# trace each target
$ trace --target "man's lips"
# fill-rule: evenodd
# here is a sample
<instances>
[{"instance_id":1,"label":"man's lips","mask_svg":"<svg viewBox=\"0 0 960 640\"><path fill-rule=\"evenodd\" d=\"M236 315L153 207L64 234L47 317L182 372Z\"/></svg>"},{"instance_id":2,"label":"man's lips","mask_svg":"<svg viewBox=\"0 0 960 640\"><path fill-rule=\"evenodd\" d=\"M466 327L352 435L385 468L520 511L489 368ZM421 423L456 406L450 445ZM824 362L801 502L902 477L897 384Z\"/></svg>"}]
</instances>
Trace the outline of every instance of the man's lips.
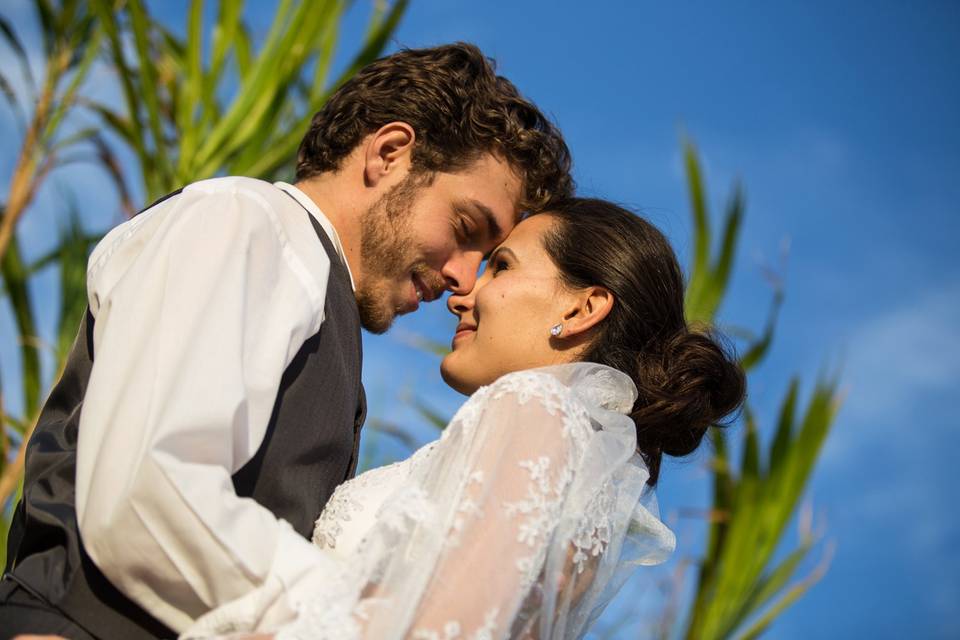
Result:
<instances>
[{"instance_id":1,"label":"man's lips","mask_svg":"<svg viewBox=\"0 0 960 640\"><path fill-rule=\"evenodd\" d=\"M430 302L438 298L442 293L443 289L437 289L429 286L419 274L413 274L412 279L416 296L418 301Z\"/></svg>"}]
</instances>

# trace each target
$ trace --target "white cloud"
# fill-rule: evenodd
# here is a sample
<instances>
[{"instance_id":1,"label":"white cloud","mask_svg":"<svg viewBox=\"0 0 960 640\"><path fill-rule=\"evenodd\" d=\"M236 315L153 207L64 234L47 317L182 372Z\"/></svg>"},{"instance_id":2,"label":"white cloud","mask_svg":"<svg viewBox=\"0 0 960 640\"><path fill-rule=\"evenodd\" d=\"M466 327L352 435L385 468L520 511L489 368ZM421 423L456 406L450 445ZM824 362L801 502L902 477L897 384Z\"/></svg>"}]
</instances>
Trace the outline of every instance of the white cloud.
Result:
<instances>
[{"instance_id":1,"label":"white cloud","mask_svg":"<svg viewBox=\"0 0 960 640\"><path fill-rule=\"evenodd\" d=\"M848 347L843 376L849 391L838 421L827 442L820 485L832 493L827 500L844 507L836 516L836 534L859 548L852 552L871 555L897 553L900 571L906 571L904 579L926 585L931 594L925 607L946 624L954 624L956 600L960 587L956 582L957 556L951 551L960 532L960 523L952 507L956 492L946 480L952 476L958 438L951 399L960 377L960 282L952 282L923 291L857 329ZM869 543L863 537L863 531L872 531Z\"/></svg>"},{"instance_id":2,"label":"white cloud","mask_svg":"<svg viewBox=\"0 0 960 640\"><path fill-rule=\"evenodd\" d=\"M916 398L930 392L939 392L957 388L960 374L960 282L927 291L914 300L874 320L856 332L848 353L845 378L851 387L844 411L850 421L895 424L908 415L925 415L916 411Z\"/></svg>"}]
</instances>

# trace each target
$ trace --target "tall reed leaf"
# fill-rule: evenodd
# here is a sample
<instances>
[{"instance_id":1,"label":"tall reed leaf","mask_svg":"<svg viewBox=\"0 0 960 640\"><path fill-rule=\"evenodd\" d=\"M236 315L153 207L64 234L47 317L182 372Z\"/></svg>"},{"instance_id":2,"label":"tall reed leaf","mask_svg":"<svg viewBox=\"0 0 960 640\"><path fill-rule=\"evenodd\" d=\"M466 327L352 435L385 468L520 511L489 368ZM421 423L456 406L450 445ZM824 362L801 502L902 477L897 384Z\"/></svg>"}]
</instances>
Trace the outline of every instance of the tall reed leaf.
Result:
<instances>
[{"instance_id":1,"label":"tall reed leaf","mask_svg":"<svg viewBox=\"0 0 960 640\"><path fill-rule=\"evenodd\" d=\"M298 144L315 112L320 109L335 87L381 54L405 10L408 0L396 0L383 15L375 11L365 43L348 59L344 73L332 82L327 79L342 18L349 4L346 0L280 1L262 44L255 48L243 19L242 0L219 0L210 34L204 27L204 1L190 1L183 38L152 19L143 0L95 0L99 18L112 21L105 29L113 65L121 80L125 101L122 112L98 103L92 109L139 158L143 187L148 201L191 182L227 173L269 179L290 176ZM132 34L133 52L123 46L125 33Z\"/></svg>"},{"instance_id":2,"label":"tall reed leaf","mask_svg":"<svg viewBox=\"0 0 960 640\"><path fill-rule=\"evenodd\" d=\"M777 615L809 588L825 568L813 572L796 584L790 582L814 544L808 536L778 564L774 564L774 554L782 546L784 534L802 496L822 446L835 417L837 405L837 380L819 380L796 430L799 380L793 379L784 397L768 453L764 457L758 420L749 403L744 411L739 474L733 473L727 434L716 430L711 437L714 444L712 512L721 516L711 519L705 553L699 565L698 581L683 634L685 638L703 640L757 635L767 629ZM684 141L684 155L693 221L693 252L686 296L688 319L694 326L713 323L730 285L745 206L742 189L736 184L721 222L723 233L715 250L705 186L696 149L690 141ZM752 370L766 357L772 345L783 294L779 286L774 291L763 334L748 342L740 362L746 371Z\"/></svg>"}]
</instances>

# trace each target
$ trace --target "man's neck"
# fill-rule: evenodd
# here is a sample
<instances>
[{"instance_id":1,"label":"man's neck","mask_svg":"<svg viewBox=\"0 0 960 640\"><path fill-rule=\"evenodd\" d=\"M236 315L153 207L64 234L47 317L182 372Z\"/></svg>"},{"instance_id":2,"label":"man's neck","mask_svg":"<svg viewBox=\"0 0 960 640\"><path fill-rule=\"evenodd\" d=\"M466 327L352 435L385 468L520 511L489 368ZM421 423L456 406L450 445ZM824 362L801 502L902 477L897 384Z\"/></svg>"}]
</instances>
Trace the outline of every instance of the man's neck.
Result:
<instances>
[{"instance_id":1,"label":"man's neck","mask_svg":"<svg viewBox=\"0 0 960 640\"><path fill-rule=\"evenodd\" d=\"M329 172L298 182L294 185L311 199L330 222L338 236L344 252L344 256L356 281L361 277L360 250L362 237L361 232L362 204L358 206L358 198L349 196L358 192L348 184L342 184L346 179L342 172Z\"/></svg>"}]
</instances>

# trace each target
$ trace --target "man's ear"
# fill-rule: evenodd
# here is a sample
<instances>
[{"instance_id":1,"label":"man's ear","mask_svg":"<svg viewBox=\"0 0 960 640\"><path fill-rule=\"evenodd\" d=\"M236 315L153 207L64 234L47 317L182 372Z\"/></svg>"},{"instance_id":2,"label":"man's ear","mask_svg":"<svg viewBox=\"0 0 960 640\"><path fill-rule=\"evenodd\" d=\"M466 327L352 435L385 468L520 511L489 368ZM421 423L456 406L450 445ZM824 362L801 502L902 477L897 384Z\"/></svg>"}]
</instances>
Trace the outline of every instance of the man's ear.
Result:
<instances>
[{"instance_id":1,"label":"man's ear","mask_svg":"<svg viewBox=\"0 0 960 640\"><path fill-rule=\"evenodd\" d=\"M415 133L412 127L407 123L398 121L389 123L383 126L366 139L366 146L364 150L364 181L367 186L375 186L383 179L397 175L405 175L409 171L412 152L415 141Z\"/></svg>"},{"instance_id":2,"label":"man's ear","mask_svg":"<svg viewBox=\"0 0 960 640\"><path fill-rule=\"evenodd\" d=\"M605 319L612 309L615 300L612 292L602 286L593 286L578 292L575 297L574 302L562 316L563 329L560 338L567 337L585 333Z\"/></svg>"}]
</instances>

